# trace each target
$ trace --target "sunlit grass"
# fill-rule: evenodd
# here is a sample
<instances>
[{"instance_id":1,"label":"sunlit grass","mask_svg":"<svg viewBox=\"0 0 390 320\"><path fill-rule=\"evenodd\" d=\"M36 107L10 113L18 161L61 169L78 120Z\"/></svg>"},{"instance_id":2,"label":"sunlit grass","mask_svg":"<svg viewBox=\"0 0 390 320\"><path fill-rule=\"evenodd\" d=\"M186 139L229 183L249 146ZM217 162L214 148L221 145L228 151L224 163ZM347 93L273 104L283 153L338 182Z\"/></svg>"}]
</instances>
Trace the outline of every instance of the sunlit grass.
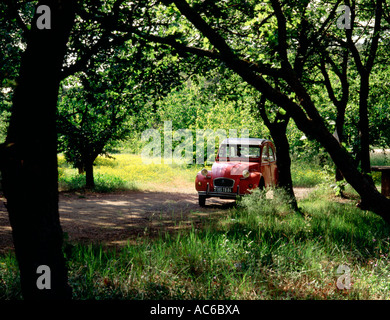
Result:
<instances>
[{"instance_id":1,"label":"sunlit grass","mask_svg":"<svg viewBox=\"0 0 390 320\"><path fill-rule=\"evenodd\" d=\"M293 161L291 165L291 172L293 184L296 187L313 187L322 183L326 180L329 174L324 168L318 165L314 164L308 165L308 163L300 161Z\"/></svg>"},{"instance_id":2,"label":"sunlit grass","mask_svg":"<svg viewBox=\"0 0 390 320\"><path fill-rule=\"evenodd\" d=\"M177 189L184 188L193 187L196 174L201 168L198 166L191 166L176 164L154 163L145 163L140 155L128 154L114 154L110 158L102 157L98 157L94 166L94 173L97 178L97 183L99 186L99 176L101 184L104 184L104 180L114 180L114 176L117 180L118 189L126 188L132 190L157 190L177 188ZM62 181L63 188L68 189L73 185L72 181L80 180L80 184L75 185L81 187L83 179L78 174L77 170L69 167L65 162L62 156L59 156L60 174L60 186ZM68 181L68 187L66 184Z\"/></svg>"},{"instance_id":3,"label":"sunlit grass","mask_svg":"<svg viewBox=\"0 0 390 320\"><path fill-rule=\"evenodd\" d=\"M371 165L376 166L389 166L390 164L390 149L385 150L377 149L373 151L370 154Z\"/></svg>"}]
</instances>

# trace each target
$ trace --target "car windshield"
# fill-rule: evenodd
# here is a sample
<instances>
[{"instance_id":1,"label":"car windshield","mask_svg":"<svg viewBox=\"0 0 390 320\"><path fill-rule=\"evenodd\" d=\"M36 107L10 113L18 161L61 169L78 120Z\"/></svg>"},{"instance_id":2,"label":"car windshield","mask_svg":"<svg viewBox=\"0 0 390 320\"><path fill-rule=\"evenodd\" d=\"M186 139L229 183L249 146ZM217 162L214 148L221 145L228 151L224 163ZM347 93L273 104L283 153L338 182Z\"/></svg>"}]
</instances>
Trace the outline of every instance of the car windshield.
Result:
<instances>
[{"instance_id":1,"label":"car windshield","mask_svg":"<svg viewBox=\"0 0 390 320\"><path fill-rule=\"evenodd\" d=\"M218 155L219 161L258 161L261 154L261 150L260 146L242 145L221 145L219 151Z\"/></svg>"}]
</instances>

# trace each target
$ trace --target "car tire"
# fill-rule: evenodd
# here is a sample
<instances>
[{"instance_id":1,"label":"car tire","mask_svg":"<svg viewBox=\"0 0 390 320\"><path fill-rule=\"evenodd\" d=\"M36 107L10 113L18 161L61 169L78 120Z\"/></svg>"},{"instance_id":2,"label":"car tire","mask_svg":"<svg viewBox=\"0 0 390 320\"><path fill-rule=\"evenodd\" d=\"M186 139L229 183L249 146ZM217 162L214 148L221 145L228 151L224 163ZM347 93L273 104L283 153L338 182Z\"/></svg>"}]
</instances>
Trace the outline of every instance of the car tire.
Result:
<instances>
[{"instance_id":1,"label":"car tire","mask_svg":"<svg viewBox=\"0 0 390 320\"><path fill-rule=\"evenodd\" d=\"M199 200L198 198L199 204L200 207L205 207L206 199L206 197L202 195L199 195Z\"/></svg>"}]
</instances>

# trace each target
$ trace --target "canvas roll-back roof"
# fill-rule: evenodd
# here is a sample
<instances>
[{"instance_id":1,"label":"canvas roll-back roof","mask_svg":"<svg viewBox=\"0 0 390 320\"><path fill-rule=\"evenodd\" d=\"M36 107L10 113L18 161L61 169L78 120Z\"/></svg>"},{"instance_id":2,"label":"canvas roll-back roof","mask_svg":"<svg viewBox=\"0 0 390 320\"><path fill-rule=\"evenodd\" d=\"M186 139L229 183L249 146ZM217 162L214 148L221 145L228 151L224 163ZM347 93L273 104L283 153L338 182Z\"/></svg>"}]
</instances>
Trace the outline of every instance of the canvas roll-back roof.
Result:
<instances>
[{"instance_id":1,"label":"canvas roll-back roof","mask_svg":"<svg viewBox=\"0 0 390 320\"><path fill-rule=\"evenodd\" d=\"M259 146L263 144L265 142L270 140L265 139L255 138L227 138L226 140L225 138L221 144L222 145L254 145Z\"/></svg>"}]
</instances>

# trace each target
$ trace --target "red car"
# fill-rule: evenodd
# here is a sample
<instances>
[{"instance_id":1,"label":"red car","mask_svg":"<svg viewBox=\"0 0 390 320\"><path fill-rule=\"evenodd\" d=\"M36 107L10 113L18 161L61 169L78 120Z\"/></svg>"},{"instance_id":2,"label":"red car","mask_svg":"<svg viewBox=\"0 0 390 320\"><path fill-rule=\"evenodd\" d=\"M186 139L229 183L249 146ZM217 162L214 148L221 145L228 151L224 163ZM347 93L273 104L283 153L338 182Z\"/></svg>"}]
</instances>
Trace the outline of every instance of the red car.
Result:
<instances>
[{"instance_id":1,"label":"red car","mask_svg":"<svg viewBox=\"0 0 390 320\"><path fill-rule=\"evenodd\" d=\"M224 140L219 148L217 157L210 171L204 168L196 175L195 186L199 196L199 206L205 206L206 198L215 197L229 199L235 199L239 196L250 193L250 190L257 188L263 189L263 188L277 185L278 181L278 172L276 162L275 146L270 140L254 138L230 138Z\"/></svg>"}]
</instances>

